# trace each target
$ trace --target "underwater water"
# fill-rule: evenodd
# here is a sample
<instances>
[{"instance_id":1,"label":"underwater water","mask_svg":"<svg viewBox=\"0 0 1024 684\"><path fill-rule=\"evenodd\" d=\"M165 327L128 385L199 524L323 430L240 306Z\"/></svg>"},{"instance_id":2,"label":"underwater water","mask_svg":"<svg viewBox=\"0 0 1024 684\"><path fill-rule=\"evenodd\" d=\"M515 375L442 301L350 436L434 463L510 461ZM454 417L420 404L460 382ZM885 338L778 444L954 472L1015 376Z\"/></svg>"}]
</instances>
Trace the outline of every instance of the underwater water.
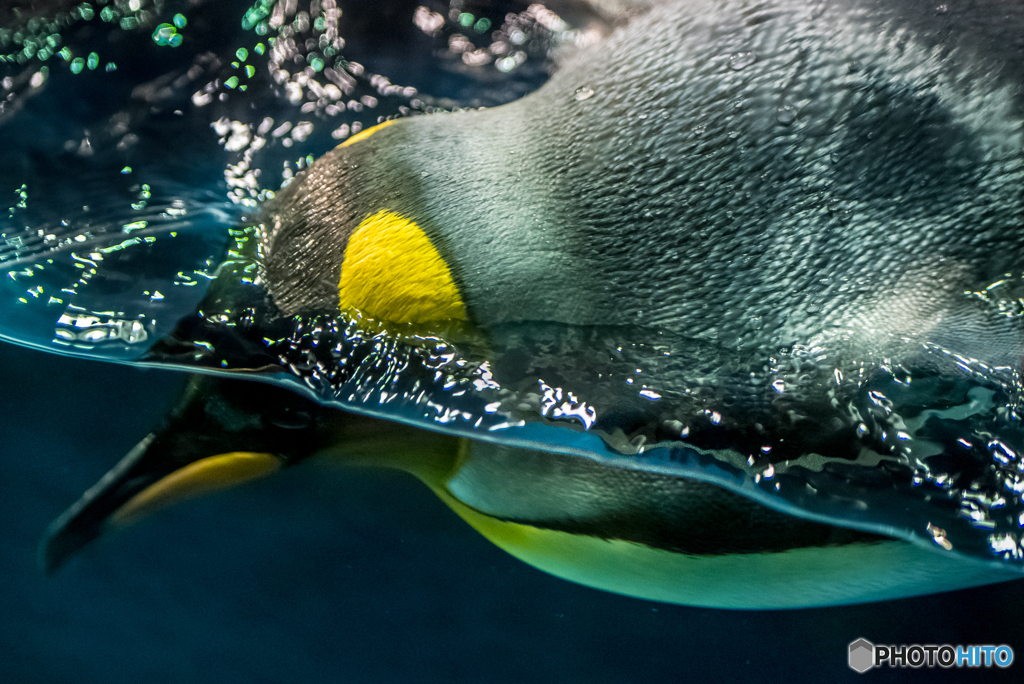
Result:
<instances>
[{"instance_id":1,"label":"underwater water","mask_svg":"<svg viewBox=\"0 0 1024 684\"><path fill-rule=\"evenodd\" d=\"M784 611L727 611L653 603L581 587L530 568L486 541L411 477L355 469L342 471L310 463L276 478L173 509L93 544L52 577L36 566L36 545L50 521L109 469L159 418L181 381L176 374L67 359L4 345L5 389L2 398L0 508L3 586L0 592L0 676L5 682L451 682L798 681L857 681L862 676L888 681L1016 681L1016 663L1007 670L875 670L859 676L845 664L847 644L861 636L875 643L1006 644L1024 653L1019 607L1024 604L1024 583L1018 582L874 604Z\"/></svg>"},{"instance_id":2,"label":"underwater water","mask_svg":"<svg viewBox=\"0 0 1024 684\"><path fill-rule=\"evenodd\" d=\"M846 666L846 644L861 636L877 643L1004 643L1024 649L1017 609L1024 592L1020 582L876 605L786 612L727 612L656 604L589 590L542 574L488 544L411 478L310 464L269 481L172 510L92 546L55 576L45 578L36 567L35 546L46 525L153 427L181 383L180 374L91 362L4 345L3 442L4 564L7 569L0 634L0 678L9 681L608 681L644 676L662 680L726 678L814 680L855 675ZM222 247L248 211L317 156L361 127L406 110L501 104L539 86L552 62L551 43L586 39L536 11L522 49L483 56L432 30L433 14L416 14L417 3L341 3L346 57L400 85L365 77L341 98L347 79L317 99L306 97L293 70L274 83L263 62L250 76L261 24L290 3L226 3L111 3L82 14L63 40L75 50L5 89L18 93L5 113L4 191L12 191L9 218L32 223L36 240L8 241L3 258L18 260L20 270L5 283L2 332L24 343L108 359L135 359L140 346L163 335L196 305ZM174 234L180 244L171 263L147 257L146 239ZM461 7L501 19L509 11L528 12L526 2ZM991 671L930 671L931 679L990 679ZM84 236L85 248L95 244L101 260L54 248ZM457 18L473 40L485 42L489 27ZM329 42L294 47L326 61ZM47 271L40 255L80 255ZM867 675L900 678L914 673L884 670ZM435 3L432 9L447 14L457 3ZM92 269L102 274L103 287L90 285ZM585 26L593 19L582 12L571 25ZM111 300L126 310L108 314ZM20 310L12 295L29 299ZM570 13L573 3L552 3Z\"/></svg>"}]
</instances>

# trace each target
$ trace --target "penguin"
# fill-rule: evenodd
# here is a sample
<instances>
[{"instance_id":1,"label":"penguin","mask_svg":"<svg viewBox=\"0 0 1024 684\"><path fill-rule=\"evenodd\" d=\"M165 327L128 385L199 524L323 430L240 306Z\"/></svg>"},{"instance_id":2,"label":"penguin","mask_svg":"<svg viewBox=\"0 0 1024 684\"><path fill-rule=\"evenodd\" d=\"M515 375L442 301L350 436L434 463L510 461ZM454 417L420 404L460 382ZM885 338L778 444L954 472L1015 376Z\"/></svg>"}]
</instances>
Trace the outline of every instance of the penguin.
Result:
<instances>
[{"instance_id":1,"label":"penguin","mask_svg":"<svg viewBox=\"0 0 1024 684\"><path fill-rule=\"evenodd\" d=\"M150 359L193 358L192 366L254 372L279 364L263 343L288 320L351 320L389 340L444 339L476 350L503 380L544 372L607 398L594 422L607 435L628 433L637 420L637 386L610 386L637 357L655 375L643 391L665 400L672 416L704 415L673 438L730 453L740 463L765 442L780 465L822 456L865 466L860 411L840 412L835 385L867 368L906 369L938 385L958 363L996 384L999 369L1019 369L1024 343L1019 317L999 313L991 298L963 296L1005 281L1024 255L1024 9L991 0L939 13L929 2L665 0L568 62L539 91L501 107L387 121L356 135L318 160L267 204L243 249L259 268L255 281L226 261L197 314L152 348ZM1017 578L1015 567L944 552L900 534L793 515L710 482L511 442L421 429L382 413L349 412L275 386L206 376L195 378L166 421L51 526L40 550L43 566L54 569L91 539L183 498L248 481L315 456L414 474L485 537L533 566L588 586L659 601L728 608L783 608L882 600ZM876 418L873 450L925 460L935 443L896 453L891 407ZM640 354L608 361L600 355L609 340L621 340ZM779 359L794 361L799 346L803 365L782 381ZM221 320L244 308L249 332Z\"/></svg>"},{"instance_id":2,"label":"penguin","mask_svg":"<svg viewBox=\"0 0 1024 684\"><path fill-rule=\"evenodd\" d=\"M416 477L484 537L517 558L550 574L594 588L655 601L720 608L791 608L883 600L1015 579L1018 573L997 570L987 563L939 554L906 541L806 520L782 513L720 487L687 478L607 466L582 458L476 441L331 408L274 385L195 375L160 428L142 441L49 527L39 552L42 568L52 572L84 545L176 503L259 479L314 457L350 467L396 469Z\"/></svg>"}]
</instances>

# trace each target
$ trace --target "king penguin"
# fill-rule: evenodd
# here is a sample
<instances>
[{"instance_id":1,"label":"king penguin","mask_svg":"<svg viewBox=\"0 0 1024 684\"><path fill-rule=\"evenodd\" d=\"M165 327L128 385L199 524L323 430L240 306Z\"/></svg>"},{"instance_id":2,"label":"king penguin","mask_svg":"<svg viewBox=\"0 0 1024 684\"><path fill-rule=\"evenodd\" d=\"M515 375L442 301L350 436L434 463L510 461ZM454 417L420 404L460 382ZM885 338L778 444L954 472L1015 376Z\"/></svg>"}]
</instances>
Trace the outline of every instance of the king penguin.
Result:
<instances>
[{"instance_id":1,"label":"king penguin","mask_svg":"<svg viewBox=\"0 0 1024 684\"><path fill-rule=\"evenodd\" d=\"M963 356L1019 365L1024 343L1016 320L990 318L959 296L1017 268L1024 253L1024 9L1007 1L983 0L962 11L936 12L934 3L870 0L665 0L568 62L537 92L503 107L388 121L354 136L318 160L265 207L257 243L266 297L276 316L349 314L390 331L436 329L454 335L479 334L497 346L506 325L610 326L620 329L661 329L703 345L725 343L753 354L806 338L827 349L842 329L842 352L852 358L891 352L892 341L922 335ZM659 601L730 608L795 607L887 599L1012 579L1020 573L888 537L793 517L711 484L514 446L455 437L327 407L278 387L222 378L196 377L164 423L51 526L40 553L48 569L103 533L180 499L254 479L314 456L403 470L416 476L485 537L541 570L593 587ZM231 300L234 284L220 275L207 300Z\"/></svg>"}]
</instances>

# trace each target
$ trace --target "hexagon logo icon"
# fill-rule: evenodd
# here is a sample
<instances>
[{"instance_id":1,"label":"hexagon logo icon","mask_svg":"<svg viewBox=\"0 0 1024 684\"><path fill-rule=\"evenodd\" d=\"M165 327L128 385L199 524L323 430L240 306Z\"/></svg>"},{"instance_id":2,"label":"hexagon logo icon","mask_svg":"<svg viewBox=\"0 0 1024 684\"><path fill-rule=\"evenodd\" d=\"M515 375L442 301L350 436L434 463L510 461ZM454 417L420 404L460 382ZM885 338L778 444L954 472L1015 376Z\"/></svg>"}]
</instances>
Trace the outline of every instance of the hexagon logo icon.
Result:
<instances>
[{"instance_id":1,"label":"hexagon logo icon","mask_svg":"<svg viewBox=\"0 0 1024 684\"><path fill-rule=\"evenodd\" d=\"M874 663L874 645L863 638L860 638L849 644L849 657L848 661L849 667L859 673L863 673L872 668Z\"/></svg>"}]
</instances>

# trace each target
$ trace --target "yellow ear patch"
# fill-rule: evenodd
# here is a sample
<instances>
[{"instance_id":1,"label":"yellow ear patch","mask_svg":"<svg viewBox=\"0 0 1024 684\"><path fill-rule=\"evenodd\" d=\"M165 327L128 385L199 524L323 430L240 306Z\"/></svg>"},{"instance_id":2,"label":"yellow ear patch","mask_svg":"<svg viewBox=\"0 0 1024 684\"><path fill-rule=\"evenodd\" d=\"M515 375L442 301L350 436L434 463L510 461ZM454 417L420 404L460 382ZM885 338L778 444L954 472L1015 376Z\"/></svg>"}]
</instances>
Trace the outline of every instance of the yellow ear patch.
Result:
<instances>
[{"instance_id":1,"label":"yellow ear patch","mask_svg":"<svg viewBox=\"0 0 1024 684\"><path fill-rule=\"evenodd\" d=\"M337 146L340 148L344 148L366 139L380 130L392 124L397 122L397 119L385 121L370 128L364 130L354 135L339 145Z\"/></svg>"},{"instance_id":2,"label":"yellow ear patch","mask_svg":"<svg viewBox=\"0 0 1024 684\"><path fill-rule=\"evenodd\" d=\"M341 271L339 287L339 302L342 310L356 310L367 316L390 322L416 324L445 320L466 320L466 309L446 263L423 231L416 223L393 212L382 210L362 221L349 238Z\"/></svg>"}]
</instances>

